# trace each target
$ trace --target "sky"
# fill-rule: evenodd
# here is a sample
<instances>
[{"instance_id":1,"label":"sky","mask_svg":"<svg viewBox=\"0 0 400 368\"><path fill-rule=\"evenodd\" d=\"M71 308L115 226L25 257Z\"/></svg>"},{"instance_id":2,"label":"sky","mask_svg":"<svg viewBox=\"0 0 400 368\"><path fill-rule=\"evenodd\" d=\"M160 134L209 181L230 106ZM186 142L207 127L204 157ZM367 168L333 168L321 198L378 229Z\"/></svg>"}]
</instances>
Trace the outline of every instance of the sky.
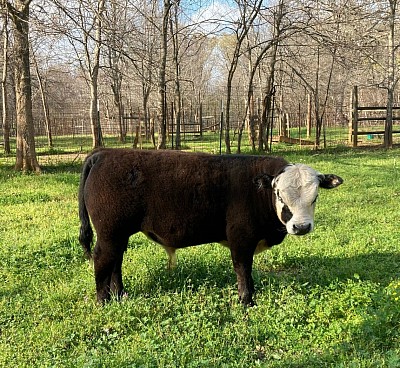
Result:
<instances>
[{"instance_id":1,"label":"sky","mask_svg":"<svg viewBox=\"0 0 400 368\"><path fill-rule=\"evenodd\" d=\"M191 15L192 22L198 24L199 30L208 33L212 32L219 33L223 32L226 27L232 22L236 19L238 19L238 12L231 0L221 0L217 1L204 1L200 3L200 7Z\"/></svg>"}]
</instances>

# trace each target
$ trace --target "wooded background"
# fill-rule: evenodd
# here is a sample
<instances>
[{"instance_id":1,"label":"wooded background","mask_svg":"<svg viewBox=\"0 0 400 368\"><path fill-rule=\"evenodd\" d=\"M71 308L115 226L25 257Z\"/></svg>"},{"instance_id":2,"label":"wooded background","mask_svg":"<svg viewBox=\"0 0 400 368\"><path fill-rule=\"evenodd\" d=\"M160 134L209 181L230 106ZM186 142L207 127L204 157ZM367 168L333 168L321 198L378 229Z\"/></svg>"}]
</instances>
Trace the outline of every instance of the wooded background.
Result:
<instances>
[{"instance_id":1,"label":"wooded background","mask_svg":"<svg viewBox=\"0 0 400 368\"><path fill-rule=\"evenodd\" d=\"M209 128L216 127L223 141L223 150L230 153L233 140L238 152L244 135L252 150L267 150L278 121L292 120L297 127L310 125L314 147L323 147L327 127L348 127L352 117L351 91L357 85L359 105L384 107L384 118L367 124L381 124L383 144L387 147L393 146L393 107L397 107L399 66L399 13L397 0L288 1L236 0L219 1L155 0L21 0L3 1L1 10L2 61L2 117L1 128L5 153L11 152L15 141L17 158L16 169L41 171L35 157L35 135L46 135L50 147L53 134L91 134L93 147L104 145L104 134L116 134L122 143L137 128L140 135L153 140L156 148L165 148L173 132L174 148L181 148L182 133L191 125L196 134L203 124ZM137 121L138 128L128 122Z\"/></svg>"}]
</instances>

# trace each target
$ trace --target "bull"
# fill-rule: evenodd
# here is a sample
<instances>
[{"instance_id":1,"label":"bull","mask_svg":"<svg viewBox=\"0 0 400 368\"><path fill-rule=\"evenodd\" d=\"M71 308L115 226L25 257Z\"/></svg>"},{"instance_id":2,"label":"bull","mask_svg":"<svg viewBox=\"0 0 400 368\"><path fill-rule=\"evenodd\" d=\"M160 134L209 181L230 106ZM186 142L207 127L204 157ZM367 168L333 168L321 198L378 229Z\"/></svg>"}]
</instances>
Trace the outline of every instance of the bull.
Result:
<instances>
[{"instance_id":1,"label":"bull","mask_svg":"<svg viewBox=\"0 0 400 368\"><path fill-rule=\"evenodd\" d=\"M319 188L332 189L343 183L342 177L332 174L322 174L303 164L291 164L281 157L238 155L211 155L203 153L189 153L173 151L159 151L124 149L98 149L88 155L82 169L79 191L80 242L87 256L93 258L97 300L102 303L114 295L119 298L123 293L122 264L130 235L141 232L154 241L163 246L168 256L168 266L173 267L176 263L176 249L213 242L221 243L229 248L235 273L237 277L239 299L246 305L253 305L254 284L252 276L253 255L282 242L287 234L300 236L308 233L314 229L314 213ZM91 246L94 237L91 222L96 232L96 242L92 255Z\"/></svg>"}]
</instances>

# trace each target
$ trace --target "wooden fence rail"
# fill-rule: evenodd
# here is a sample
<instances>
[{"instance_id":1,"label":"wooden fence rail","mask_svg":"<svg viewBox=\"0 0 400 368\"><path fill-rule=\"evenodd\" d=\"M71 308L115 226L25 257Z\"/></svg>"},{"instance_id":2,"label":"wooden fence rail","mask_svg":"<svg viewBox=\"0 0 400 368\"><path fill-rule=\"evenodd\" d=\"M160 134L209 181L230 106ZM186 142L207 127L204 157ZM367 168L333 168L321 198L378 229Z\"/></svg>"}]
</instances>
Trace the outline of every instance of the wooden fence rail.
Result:
<instances>
[{"instance_id":1,"label":"wooden fence rail","mask_svg":"<svg viewBox=\"0 0 400 368\"><path fill-rule=\"evenodd\" d=\"M387 117L387 107L375 106L359 106L358 97L358 87L354 86L352 91L351 102L352 109L351 114L351 118L349 122L349 126L348 143L354 147L357 147L358 143L358 136L363 135L384 135L386 131L382 130L375 130L371 129L367 130L359 130L359 122L364 121L386 121ZM384 115L380 115L368 116L360 117L358 113L362 111L379 111L385 113ZM400 121L400 116L393 116L391 121ZM393 130L391 134L400 134L400 130ZM392 107L393 111L400 111L400 107Z\"/></svg>"}]
</instances>

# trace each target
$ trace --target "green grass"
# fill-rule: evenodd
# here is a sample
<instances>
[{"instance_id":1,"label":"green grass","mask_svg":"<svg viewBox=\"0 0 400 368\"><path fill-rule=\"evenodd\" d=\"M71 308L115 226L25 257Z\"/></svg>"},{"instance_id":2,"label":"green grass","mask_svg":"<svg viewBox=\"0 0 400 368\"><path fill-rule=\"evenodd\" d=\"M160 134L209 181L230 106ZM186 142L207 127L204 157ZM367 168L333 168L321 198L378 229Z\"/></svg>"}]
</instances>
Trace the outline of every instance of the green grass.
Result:
<instances>
[{"instance_id":1,"label":"green grass","mask_svg":"<svg viewBox=\"0 0 400 368\"><path fill-rule=\"evenodd\" d=\"M78 240L77 196L80 162L53 164L46 167L43 175L29 175L12 172L13 158L0 157L0 366L9 367L387 367L400 367L400 246L399 215L400 183L400 150L335 150L320 152L300 150L283 153L278 147L274 153L284 155L293 162L303 162L323 172L339 174L346 182L335 190L321 191L317 206L315 232L304 237L287 237L283 243L256 257L253 274L257 288L256 307L245 309L238 303L234 272L227 249L216 244L183 249L178 252L178 267L169 273L166 269L166 256L161 248L140 235L132 237L124 262L124 280L128 295L122 302L111 302L103 307L96 305L92 267L84 259Z\"/></svg>"}]
</instances>

